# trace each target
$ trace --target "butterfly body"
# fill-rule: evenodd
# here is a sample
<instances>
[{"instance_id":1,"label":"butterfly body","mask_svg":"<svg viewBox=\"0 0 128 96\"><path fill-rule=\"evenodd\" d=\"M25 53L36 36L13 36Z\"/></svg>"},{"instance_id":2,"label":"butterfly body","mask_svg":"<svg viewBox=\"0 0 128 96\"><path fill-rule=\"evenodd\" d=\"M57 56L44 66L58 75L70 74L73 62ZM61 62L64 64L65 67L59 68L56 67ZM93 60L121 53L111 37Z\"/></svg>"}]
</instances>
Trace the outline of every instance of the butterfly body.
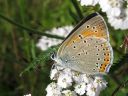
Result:
<instances>
[{"instance_id":1,"label":"butterfly body","mask_svg":"<svg viewBox=\"0 0 128 96\"><path fill-rule=\"evenodd\" d=\"M54 59L57 63L65 67L67 67L76 71L84 73L93 75L96 74L104 74L108 72L113 61L113 51L111 46L109 42L109 36L108 32L107 27L102 17L97 13L93 13L93 14L81 21L75 28L72 32L64 41L60 47L55 58Z\"/></svg>"}]
</instances>

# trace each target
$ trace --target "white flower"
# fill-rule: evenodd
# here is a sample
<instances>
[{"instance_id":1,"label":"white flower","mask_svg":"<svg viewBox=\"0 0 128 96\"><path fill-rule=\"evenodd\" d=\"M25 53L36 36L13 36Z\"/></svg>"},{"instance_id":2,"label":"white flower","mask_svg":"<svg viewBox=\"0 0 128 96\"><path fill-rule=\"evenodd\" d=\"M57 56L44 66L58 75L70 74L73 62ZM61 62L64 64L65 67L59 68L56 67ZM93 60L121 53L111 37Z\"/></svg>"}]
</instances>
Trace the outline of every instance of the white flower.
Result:
<instances>
[{"instance_id":1,"label":"white flower","mask_svg":"<svg viewBox=\"0 0 128 96\"><path fill-rule=\"evenodd\" d=\"M106 12L107 18L108 16L108 21L110 24L112 26L116 29L120 29L125 30L123 29L128 29L128 0L79 0L77 1L81 1L80 2L82 6L84 5L88 6L89 5L96 6L94 5L99 4L102 11L105 12ZM124 6L124 3L127 3L127 6Z\"/></svg>"},{"instance_id":2,"label":"white flower","mask_svg":"<svg viewBox=\"0 0 128 96\"><path fill-rule=\"evenodd\" d=\"M128 9L124 9L126 10L122 10L122 12L120 16L116 17L108 15L108 21L110 24L112 26L116 29L128 29Z\"/></svg>"},{"instance_id":3,"label":"white flower","mask_svg":"<svg viewBox=\"0 0 128 96\"><path fill-rule=\"evenodd\" d=\"M111 7L108 0L100 0L99 3L100 6L103 12L104 12L108 11Z\"/></svg>"},{"instance_id":4,"label":"white flower","mask_svg":"<svg viewBox=\"0 0 128 96\"><path fill-rule=\"evenodd\" d=\"M62 42L62 40L51 38L45 37L47 36L42 36L40 40L39 38L39 42L35 45L42 50L47 50L47 48L52 47L50 46L56 45Z\"/></svg>"},{"instance_id":5,"label":"white flower","mask_svg":"<svg viewBox=\"0 0 128 96\"><path fill-rule=\"evenodd\" d=\"M113 8L112 8L107 11L107 15L114 16L120 16L121 12L121 9L117 7Z\"/></svg>"},{"instance_id":6,"label":"white flower","mask_svg":"<svg viewBox=\"0 0 128 96\"><path fill-rule=\"evenodd\" d=\"M31 96L31 94L26 94L28 95L23 95L26 96Z\"/></svg>"},{"instance_id":7,"label":"white flower","mask_svg":"<svg viewBox=\"0 0 128 96\"><path fill-rule=\"evenodd\" d=\"M87 90L85 91L87 91L86 95L89 96L99 96L100 91L95 87L93 83L91 83L87 85Z\"/></svg>"},{"instance_id":8,"label":"white flower","mask_svg":"<svg viewBox=\"0 0 128 96\"><path fill-rule=\"evenodd\" d=\"M85 74L84 74L74 71L73 74L73 78L76 83L80 83L83 82L87 83L91 82L91 78L89 77Z\"/></svg>"},{"instance_id":9,"label":"white flower","mask_svg":"<svg viewBox=\"0 0 128 96\"><path fill-rule=\"evenodd\" d=\"M121 18L117 18L112 16L108 16L108 21L112 27L113 26L115 29L119 29L122 25L123 20Z\"/></svg>"},{"instance_id":10,"label":"white flower","mask_svg":"<svg viewBox=\"0 0 128 96\"><path fill-rule=\"evenodd\" d=\"M65 90L61 92L65 95L63 96L77 96L77 94L73 91L69 90Z\"/></svg>"},{"instance_id":11,"label":"white flower","mask_svg":"<svg viewBox=\"0 0 128 96\"><path fill-rule=\"evenodd\" d=\"M47 93L47 95L45 96L61 96L61 91L62 89L55 83L53 82L49 84L46 89Z\"/></svg>"},{"instance_id":12,"label":"white flower","mask_svg":"<svg viewBox=\"0 0 128 96\"><path fill-rule=\"evenodd\" d=\"M88 6L89 5L93 5L93 6L97 4L99 0L77 0L80 1L81 5L83 6L84 5Z\"/></svg>"},{"instance_id":13,"label":"white flower","mask_svg":"<svg viewBox=\"0 0 128 96\"><path fill-rule=\"evenodd\" d=\"M83 95L85 93L86 87L87 89L86 83L82 82L83 83L76 84L75 87L75 92L79 94L79 95Z\"/></svg>"},{"instance_id":14,"label":"white flower","mask_svg":"<svg viewBox=\"0 0 128 96\"><path fill-rule=\"evenodd\" d=\"M86 75L87 74L82 74L82 81L86 83L88 83L92 82L92 78L91 77Z\"/></svg>"},{"instance_id":15,"label":"white flower","mask_svg":"<svg viewBox=\"0 0 128 96\"><path fill-rule=\"evenodd\" d=\"M95 77L95 80L87 85L87 91L86 89L87 93L85 93L89 96L99 96L101 90L105 89L106 87L107 82L102 79L104 78L100 77L96 76L98 77Z\"/></svg>"},{"instance_id":16,"label":"white flower","mask_svg":"<svg viewBox=\"0 0 128 96\"><path fill-rule=\"evenodd\" d=\"M48 50L46 49L52 46L60 44L62 41L63 40L53 38L49 38L45 36L42 36L40 40L39 38L39 41L36 46L42 50ZM73 26L65 26L63 27L58 28L54 28L50 31L46 31L45 33L49 33L49 34L61 36L65 37L70 33L73 28Z\"/></svg>"},{"instance_id":17,"label":"white flower","mask_svg":"<svg viewBox=\"0 0 128 96\"><path fill-rule=\"evenodd\" d=\"M53 69L51 70L50 79L52 80L56 80L59 74L58 70L57 69Z\"/></svg>"},{"instance_id":18,"label":"white flower","mask_svg":"<svg viewBox=\"0 0 128 96\"><path fill-rule=\"evenodd\" d=\"M95 85L97 89L102 90L106 88L107 86L107 82L101 77L97 77L99 76L95 77L94 84Z\"/></svg>"},{"instance_id":19,"label":"white flower","mask_svg":"<svg viewBox=\"0 0 128 96\"><path fill-rule=\"evenodd\" d=\"M82 82L81 75L81 73L76 71L72 71L72 75L74 76L72 76L74 81L77 83L78 83Z\"/></svg>"},{"instance_id":20,"label":"white flower","mask_svg":"<svg viewBox=\"0 0 128 96\"><path fill-rule=\"evenodd\" d=\"M58 77L57 83L60 87L65 88L66 88L72 85L72 80L71 76L70 76L66 74L60 74L59 79Z\"/></svg>"},{"instance_id":21,"label":"white flower","mask_svg":"<svg viewBox=\"0 0 128 96\"><path fill-rule=\"evenodd\" d=\"M65 73L63 74L66 74L70 76L71 78L72 74L72 70L68 68L64 68L63 72Z\"/></svg>"},{"instance_id":22,"label":"white flower","mask_svg":"<svg viewBox=\"0 0 128 96\"><path fill-rule=\"evenodd\" d=\"M119 16L121 12L121 8L122 8L124 2L122 1L124 0L100 0L99 3L100 6L103 12L105 12L110 15L115 16Z\"/></svg>"},{"instance_id":23,"label":"white flower","mask_svg":"<svg viewBox=\"0 0 128 96\"><path fill-rule=\"evenodd\" d=\"M106 88L107 83L108 82L104 81L103 77L93 76L89 76L85 74L72 70L68 68L65 68L61 66L58 66L57 63L55 68L54 66L51 70L51 76L50 76L52 80L53 80L58 83L54 83L54 82L48 85L46 89L47 93L47 95L45 96L77 96L78 93L81 96L81 95L85 95L86 94L88 96L98 96L102 90ZM74 88L74 90L72 89L70 88Z\"/></svg>"}]
</instances>

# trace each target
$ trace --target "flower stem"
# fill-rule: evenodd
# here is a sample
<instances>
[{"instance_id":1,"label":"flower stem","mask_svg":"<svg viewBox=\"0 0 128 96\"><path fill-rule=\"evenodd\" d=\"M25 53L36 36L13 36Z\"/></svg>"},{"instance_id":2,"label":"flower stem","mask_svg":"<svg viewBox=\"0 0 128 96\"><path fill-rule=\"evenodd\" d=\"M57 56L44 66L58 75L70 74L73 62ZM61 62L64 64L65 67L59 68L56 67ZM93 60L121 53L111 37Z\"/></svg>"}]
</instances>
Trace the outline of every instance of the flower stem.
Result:
<instances>
[{"instance_id":1,"label":"flower stem","mask_svg":"<svg viewBox=\"0 0 128 96\"><path fill-rule=\"evenodd\" d=\"M84 17L79 6L77 1L75 0L71 0L71 1L75 8L77 13L78 13L79 18L82 19Z\"/></svg>"},{"instance_id":2,"label":"flower stem","mask_svg":"<svg viewBox=\"0 0 128 96\"><path fill-rule=\"evenodd\" d=\"M46 33L35 30L24 26L22 24L16 23L16 22L1 14L0 13L0 18L12 24L25 30L29 32L29 33L36 34L49 37L51 38L64 39L64 37L56 36L58 35L53 35Z\"/></svg>"},{"instance_id":3,"label":"flower stem","mask_svg":"<svg viewBox=\"0 0 128 96\"><path fill-rule=\"evenodd\" d=\"M118 86L113 92L111 96L116 96L116 94L120 89L124 87L128 84L128 80L126 80L126 81Z\"/></svg>"}]
</instances>

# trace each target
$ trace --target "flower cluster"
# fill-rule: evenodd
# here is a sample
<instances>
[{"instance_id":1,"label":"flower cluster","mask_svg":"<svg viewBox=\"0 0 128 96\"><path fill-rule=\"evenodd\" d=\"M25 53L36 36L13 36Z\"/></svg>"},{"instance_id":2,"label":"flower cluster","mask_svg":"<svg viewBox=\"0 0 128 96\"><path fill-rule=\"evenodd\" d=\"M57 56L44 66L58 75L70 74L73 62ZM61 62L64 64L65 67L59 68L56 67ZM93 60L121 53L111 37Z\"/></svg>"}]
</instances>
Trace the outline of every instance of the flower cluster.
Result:
<instances>
[{"instance_id":1,"label":"flower cluster","mask_svg":"<svg viewBox=\"0 0 128 96\"><path fill-rule=\"evenodd\" d=\"M42 36L40 40L39 38L39 42L37 43L37 47L41 49L42 50L48 50L46 49L52 46L57 45L63 41L58 39L53 38L49 38L45 36ZM56 35L65 37L70 33L73 28L73 26L63 26L65 27L55 28L51 29L53 30L47 31L45 32L53 35Z\"/></svg>"},{"instance_id":2,"label":"flower cluster","mask_svg":"<svg viewBox=\"0 0 128 96\"><path fill-rule=\"evenodd\" d=\"M64 68L61 66L57 66L57 65L52 69L51 70L50 79L54 81L48 85L46 89L47 93L47 95L45 96L80 96L86 94L88 96L99 96L100 92L104 89L106 88L107 82L103 80L103 79L100 75L99 77L97 76L93 76L93 79L92 76L87 76L86 74L80 73L76 71L74 71L68 68Z\"/></svg>"},{"instance_id":3,"label":"flower cluster","mask_svg":"<svg viewBox=\"0 0 128 96\"><path fill-rule=\"evenodd\" d=\"M90 6L88 5L95 6L97 4L99 4L102 11L105 12L106 12L108 19L108 21L110 24L112 26L116 29L128 29L128 0L77 0L80 1L81 5L83 5Z\"/></svg>"},{"instance_id":4,"label":"flower cluster","mask_svg":"<svg viewBox=\"0 0 128 96\"><path fill-rule=\"evenodd\" d=\"M26 94L28 95L23 95L26 96L31 96L31 94Z\"/></svg>"}]
</instances>

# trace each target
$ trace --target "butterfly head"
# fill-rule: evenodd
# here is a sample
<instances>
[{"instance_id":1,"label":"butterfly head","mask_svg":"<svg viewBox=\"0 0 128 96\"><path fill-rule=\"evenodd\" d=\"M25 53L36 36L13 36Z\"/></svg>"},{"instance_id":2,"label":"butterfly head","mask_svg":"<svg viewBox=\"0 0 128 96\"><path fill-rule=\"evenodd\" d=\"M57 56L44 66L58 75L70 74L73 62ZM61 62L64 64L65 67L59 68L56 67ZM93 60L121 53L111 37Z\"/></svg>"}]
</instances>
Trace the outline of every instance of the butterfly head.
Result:
<instances>
[{"instance_id":1,"label":"butterfly head","mask_svg":"<svg viewBox=\"0 0 128 96\"><path fill-rule=\"evenodd\" d=\"M56 59L56 53L54 51L51 55L51 59L54 60Z\"/></svg>"},{"instance_id":2,"label":"butterfly head","mask_svg":"<svg viewBox=\"0 0 128 96\"><path fill-rule=\"evenodd\" d=\"M55 52L51 54L51 59L55 61L58 65L62 65L62 60L59 58L58 58L56 53Z\"/></svg>"}]
</instances>

